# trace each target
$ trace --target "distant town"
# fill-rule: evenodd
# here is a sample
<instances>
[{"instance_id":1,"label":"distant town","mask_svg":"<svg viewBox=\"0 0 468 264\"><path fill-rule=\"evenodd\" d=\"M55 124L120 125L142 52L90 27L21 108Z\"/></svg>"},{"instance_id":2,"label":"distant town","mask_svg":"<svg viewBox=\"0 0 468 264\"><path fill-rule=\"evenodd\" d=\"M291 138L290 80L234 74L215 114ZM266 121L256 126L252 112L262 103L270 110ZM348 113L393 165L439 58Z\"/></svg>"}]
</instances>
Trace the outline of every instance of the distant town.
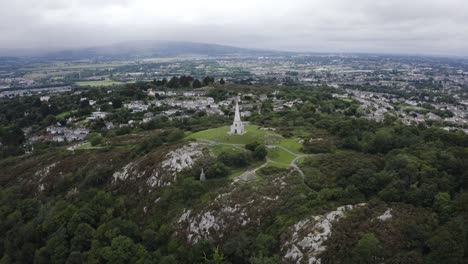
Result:
<instances>
[{"instance_id":1,"label":"distant town","mask_svg":"<svg viewBox=\"0 0 468 264\"><path fill-rule=\"evenodd\" d=\"M333 89L333 97L356 105L347 109L330 109L347 114L382 122L386 116L394 116L407 125L421 123L447 130L458 130L468 133L468 61L456 58L386 56L382 55L325 55L303 55L267 57L231 56L211 58L169 59L148 59L129 61L86 61L59 63L47 63L21 68L11 66L0 68L0 97L39 96L41 101L47 102L58 93L70 93L77 96L91 87L107 87L108 99L80 97L80 102L88 104L92 111L83 121L106 120L105 125L108 129L138 125L149 122L158 117L166 117L170 119L183 119L199 113L222 116L232 111L233 98L218 100L207 95L207 88L213 83L226 82L245 85L268 85L284 89L294 86L301 86L319 89L326 87ZM146 90L144 99L123 102L123 107L132 114L121 123L106 117L111 114L102 109L103 102L112 106L112 91L124 85L139 82L153 82L157 87ZM285 111L304 101L300 98L289 99L281 96L279 90L267 94L242 94L247 99L240 103L241 115L248 118L255 112L261 113L263 102L270 101L273 111ZM63 126L49 126L44 135L31 135L30 141L52 141L59 142L82 141L90 131L76 124L77 117L69 117ZM188 80L174 81L175 76L186 76Z\"/></svg>"}]
</instances>

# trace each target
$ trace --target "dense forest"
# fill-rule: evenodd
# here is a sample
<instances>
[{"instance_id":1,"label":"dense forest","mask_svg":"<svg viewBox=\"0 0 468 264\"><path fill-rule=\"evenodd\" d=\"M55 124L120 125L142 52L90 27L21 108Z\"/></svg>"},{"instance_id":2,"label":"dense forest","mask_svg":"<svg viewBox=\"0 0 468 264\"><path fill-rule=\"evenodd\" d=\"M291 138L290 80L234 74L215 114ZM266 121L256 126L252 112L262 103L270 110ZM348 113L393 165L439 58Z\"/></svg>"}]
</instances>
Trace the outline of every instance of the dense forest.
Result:
<instances>
[{"instance_id":1,"label":"dense forest","mask_svg":"<svg viewBox=\"0 0 468 264\"><path fill-rule=\"evenodd\" d=\"M129 113L121 108L122 102L129 100L145 100L145 90L162 85L156 82L129 84L108 96L106 89L88 89L80 95L66 94L55 97L47 104L34 97L3 100L0 106L0 134L2 145L0 168L0 263L284 263L282 248L290 227L304 218L329 212L343 205L365 203L334 225L332 235L325 243L326 249L321 255L323 263L467 263L468 257L468 136L462 132L450 132L422 125L405 126L395 117L388 116L381 123L354 116L357 103L333 98L331 88L288 87L280 89L280 97L292 100L299 98L305 102L287 111L273 112L271 99L263 102L261 113L254 113L248 118L251 124L272 128L284 138L317 138L321 140L305 140L300 150L307 155L299 165L304 175L290 169L265 166L258 171L259 181L237 186L238 200L259 193L278 194L279 200L265 207L252 203L253 210L258 212L258 223L219 231L224 235L191 243L186 240L178 221L185 209L203 210L212 204L220 194L233 191L231 173L262 162L269 150L257 142L249 142L241 154L222 152L217 155L207 155L190 169L181 171L173 184L151 191L143 188L138 179L131 183L115 183L113 174L131 161L140 160L155 163L161 158L160 154L188 142L187 134L229 124L233 112L227 109L225 116L193 115L185 119L169 119L162 117L137 127L108 129L98 120L87 125L103 137L95 143L103 148L70 152L60 143L36 143L28 155L21 146L27 141L21 129L29 127L36 132L49 125L67 121L60 114L68 111L78 120L91 112L88 101L80 101L81 97L96 99L102 110L112 112L110 119L127 121ZM226 87L219 85L208 94L219 101L238 93L271 93L276 87L238 85ZM56 164L44 187L38 192L38 175L52 163ZM381 222L372 220L388 208L392 208L393 220ZM283 176L288 193L281 192L271 183ZM167 81L171 88L186 87L185 78ZM205 168L208 181L200 182L200 168ZM204 79L199 84L209 84L215 80ZM107 96L113 104L98 100ZM154 107L155 112L165 109Z\"/></svg>"}]
</instances>

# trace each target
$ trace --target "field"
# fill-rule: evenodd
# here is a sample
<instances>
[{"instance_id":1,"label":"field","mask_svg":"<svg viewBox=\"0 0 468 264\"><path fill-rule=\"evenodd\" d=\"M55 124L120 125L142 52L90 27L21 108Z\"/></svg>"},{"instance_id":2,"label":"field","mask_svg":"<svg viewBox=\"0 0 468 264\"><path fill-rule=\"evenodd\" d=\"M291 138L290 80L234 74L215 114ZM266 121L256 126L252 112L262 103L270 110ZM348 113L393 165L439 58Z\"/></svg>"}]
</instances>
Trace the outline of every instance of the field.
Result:
<instances>
[{"instance_id":1,"label":"field","mask_svg":"<svg viewBox=\"0 0 468 264\"><path fill-rule=\"evenodd\" d=\"M251 143L256 141L262 144L269 145L278 145L283 147L295 153L299 153L299 149L301 148L301 144L297 143L296 138L285 138L278 134L272 131L263 130L259 130L259 126L253 125L246 125L245 127L247 132L243 135L234 135L232 136L228 134L229 126L225 126L217 128L211 129L206 130L191 134L186 138L190 139L207 140L221 143L232 144L244 144Z\"/></svg>"},{"instance_id":2,"label":"field","mask_svg":"<svg viewBox=\"0 0 468 264\"><path fill-rule=\"evenodd\" d=\"M268 148L268 154L267 156L271 161L283 164L289 166L289 165L293 160L295 157L294 155L281 148L278 147Z\"/></svg>"},{"instance_id":3,"label":"field","mask_svg":"<svg viewBox=\"0 0 468 264\"><path fill-rule=\"evenodd\" d=\"M56 118L59 119L64 119L70 116L70 111L65 111L67 112L62 112L62 113L57 115Z\"/></svg>"},{"instance_id":4,"label":"field","mask_svg":"<svg viewBox=\"0 0 468 264\"><path fill-rule=\"evenodd\" d=\"M428 110L422 107L409 105L403 104L399 106L402 110L406 110L421 111L428 111Z\"/></svg>"},{"instance_id":5,"label":"field","mask_svg":"<svg viewBox=\"0 0 468 264\"><path fill-rule=\"evenodd\" d=\"M213 145L209 147L210 151L216 156L222 153L222 152L237 153L241 153L246 151L246 150L236 146L219 144L220 145Z\"/></svg>"},{"instance_id":6,"label":"field","mask_svg":"<svg viewBox=\"0 0 468 264\"><path fill-rule=\"evenodd\" d=\"M123 82L113 81L109 79L104 79L106 80L96 81L88 81L76 82L75 84L79 86L90 86L94 87L103 86L107 86L118 85L123 84Z\"/></svg>"},{"instance_id":7,"label":"field","mask_svg":"<svg viewBox=\"0 0 468 264\"><path fill-rule=\"evenodd\" d=\"M341 99L341 100L348 103L352 103L353 101L353 99L349 98L345 98Z\"/></svg>"},{"instance_id":8,"label":"field","mask_svg":"<svg viewBox=\"0 0 468 264\"><path fill-rule=\"evenodd\" d=\"M98 63L72 63L56 62L52 64L44 65L39 65L42 69L53 70L74 69L83 69L96 68L94 69L101 68L108 68L117 67L121 66L128 65L129 61L114 61L116 62Z\"/></svg>"},{"instance_id":9,"label":"field","mask_svg":"<svg viewBox=\"0 0 468 264\"><path fill-rule=\"evenodd\" d=\"M296 158L297 157L305 156L300 151L302 145L297 142L297 137L285 138L274 131L266 130L259 130L260 126L247 124L245 126L247 132L243 135L228 135L229 126L225 126L206 130L190 134L185 138L192 139L207 143L210 150L214 155L218 155L223 152L231 152L238 153L244 151L244 145L256 141L267 146L268 147L268 151L266 163L262 162L258 164L250 166L253 169L257 169L261 166L267 166L288 169ZM232 178L239 176L249 168L242 168L232 172L230 176Z\"/></svg>"}]
</instances>

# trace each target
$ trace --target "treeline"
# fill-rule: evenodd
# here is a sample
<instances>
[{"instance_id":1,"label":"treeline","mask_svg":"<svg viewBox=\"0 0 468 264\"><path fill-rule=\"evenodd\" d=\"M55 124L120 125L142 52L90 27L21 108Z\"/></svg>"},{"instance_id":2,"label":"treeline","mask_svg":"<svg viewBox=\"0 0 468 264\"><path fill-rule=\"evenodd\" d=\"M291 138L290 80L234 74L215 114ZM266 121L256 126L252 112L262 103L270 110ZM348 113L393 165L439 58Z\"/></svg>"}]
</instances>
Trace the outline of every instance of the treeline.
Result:
<instances>
[{"instance_id":1,"label":"treeline","mask_svg":"<svg viewBox=\"0 0 468 264\"><path fill-rule=\"evenodd\" d=\"M255 123L274 128L285 137L293 137L298 130L307 138L321 139L304 142L304 151L321 154L306 159L299 165L305 174L303 178L279 169L269 167L259 170L260 174L280 178L286 175L299 186L289 193L282 206L276 210L258 226L247 227L239 232L231 233L227 229L222 243L217 244L212 241L200 241L193 245L187 245L175 235L175 224L183 210L210 203L232 181L227 176L230 171L245 170L254 163L262 163L267 153L265 146L253 142L245 146L246 150L223 152L180 174L173 184L152 193L146 191L121 189L109 184L116 169L106 162L128 164L128 160L118 161L133 155L143 155L178 141L188 132L228 122L222 117L200 116L182 120L159 118L139 128L124 128L103 134L107 140L122 141L117 135L146 130L154 130L149 137L141 140L131 149L121 147L100 152L78 152L65 158L79 157L87 164L74 173L65 175L53 183L54 187L38 195L19 186L3 186L0 190L0 247L1 263L222 263L281 263L280 253L286 230L300 220L335 209L341 205L365 202L367 206L333 225L333 234L327 241L327 251L321 256L324 263L467 263L468 248L468 137L460 132L450 132L423 126L405 126L389 116L381 123L345 115L335 110L348 110L353 104L334 99L326 89L306 89L289 87L281 90L279 96L287 99L302 98L305 103L294 107L291 111L275 112L268 101L263 103L262 114L254 119ZM133 84L116 92L115 98L135 98L142 95L142 89L153 84ZM379 209L383 212L388 208L392 208L393 219L383 222L376 220L374 213ZM0 164L8 168L30 164L26 158ZM208 180L202 184L198 178L203 167ZM144 204L154 205L148 212L141 210ZM90 99L101 91L95 90L93 95L85 93Z\"/></svg>"},{"instance_id":2,"label":"treeline","mask_svg":"<svg viewBox=\"0 0 468 264\"><path fill-rule=\"evenodd\" d=\"M211 85L215 83L215 79L213 77L207 76L201 80L194 78L190 76L183 75L179 77L175 76L168 80L165 78L158 80L154 79L151 83L159 87L165 87L173 89L182 88L193 88L195 89ZM225 82L224 78L219 79L219 84L223 85Z\"/></svg>"}]
</instances>

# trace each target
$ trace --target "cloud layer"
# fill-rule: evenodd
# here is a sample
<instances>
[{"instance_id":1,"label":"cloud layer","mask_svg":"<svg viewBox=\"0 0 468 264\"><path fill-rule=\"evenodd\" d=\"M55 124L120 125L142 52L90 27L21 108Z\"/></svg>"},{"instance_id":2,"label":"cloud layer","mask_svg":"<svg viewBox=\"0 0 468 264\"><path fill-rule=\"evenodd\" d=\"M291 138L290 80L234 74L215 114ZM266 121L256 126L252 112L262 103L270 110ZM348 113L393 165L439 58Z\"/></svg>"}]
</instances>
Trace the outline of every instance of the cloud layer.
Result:
<instances>
[{"instance_id":1,"label":"cloud layer","mask_svg":"<svg viewBox=\"0 0 468 264\"><path fill-rule=\"evenodd\" d=\"M242 47L302 51L417 53L459 55L468 55L468 1L464 0L292 0L285 1L273 0L163 0L1 0L0 5L0 48L42 48L51 49L100 45L130 40L156 39L201 42L233 45Z\"/></svg>"}]
</instances>

